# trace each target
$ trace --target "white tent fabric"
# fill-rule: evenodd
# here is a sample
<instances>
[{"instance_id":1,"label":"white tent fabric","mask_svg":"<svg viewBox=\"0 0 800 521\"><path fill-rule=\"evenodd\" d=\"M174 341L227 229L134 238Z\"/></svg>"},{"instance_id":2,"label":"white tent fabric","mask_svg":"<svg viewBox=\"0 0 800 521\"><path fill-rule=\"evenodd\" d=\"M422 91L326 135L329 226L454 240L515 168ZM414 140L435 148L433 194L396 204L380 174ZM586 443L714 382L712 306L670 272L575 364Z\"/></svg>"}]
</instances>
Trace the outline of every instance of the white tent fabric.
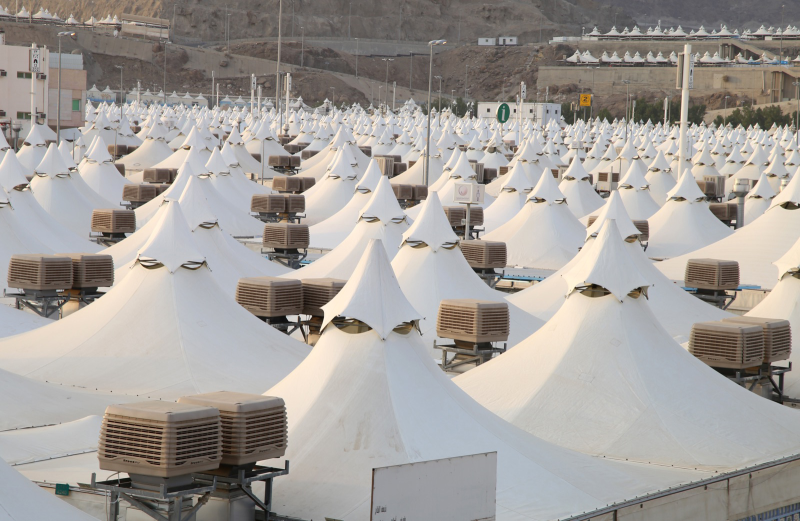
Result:
<instances>
[{"instance_id":1,"label":"white tent fabric","mask_svg":"<svg viewBox=\"0 0 800 521\"><path fill-rule=\"evenodd\" d=\"M196 246L179 206L169 204L165 217L139 252L139 260L127 276L100 300L77 313L37 330L0 341L0 366L16 373L51 382L165 399L222 389L259 392L289 373L308 353L308 346L286 336L262 322L238 305L217 285ZM39 345L35 352L22 346Z\"/></svg>"},{"instance_id":2,"label":"white tent fabric","mask_svg":"<svg viewBox=\"0 0 800 521\"><path fill-rule=\"evenodd\" d=\"M106 145L101 136L97 136L78 167L78 171L81 177L91 189L103 198L119 206L122 201L122 193L125 185L132 183L121 175L113 163L111 158L106 149Z\"/></svg>"},{"instance_id":3,"label":"white tent fabric","mask_svg":"<svg viewBox=\"0 0 800 521\"><path fill-rule=\"evenodd\" d=\"M17 465L72 455L96 450L102 421L101 417L97 415L92 415L70 422L30 429L7 431L0 432L0 459L11 465Z\"/></svg>"},{"instance_id":4,"label":"white tent fabric","mask_svg":"<svg viewBox=\"0 0 800 521\"><path fill-rule=\"evenodd\" d=\"M691 170L687 168L672 191L668 193L669 200L648 220L650 235L647 254L652 259L668 259L692 252L726 237L734 232L724 224L710 211L707 203L695 180Z\"/></svg>"},{"instance_id":5,"label":"white tent fabric","mask_svg":"<svg viewBox=\"0 0 800 521\"><path fill-rule=\"evenodd\" d=\"M365 324L373 328L360 334L348 333L329 323L311 354L299 367L265 394L284 398L290 419L288 435L292 441L285 456L296 470L274 484L274 508L307 519L335 518L350 521L369 518L372 468L492 451L498 451L497 520L552 519L600 507L619 499L686 479L688 475L671 469L652 469L595 459L558 448L519 431L483 409L461 392L433 362L415 329L398 332L387 329L418 317L408 303L389 300L399 296L383 248L373 246L341 293L343 300L326 308L326 323L341 309L364 312L348 318L379 321ZM367 287L363 279L380 280L378 287ZM374 327L379 326L389 332L384 340ZM376 306L391 308L382 312L369 309Z\"/></svg>"},{"instance_id":6,"label":"white tent fabric","mask_svg":"<svg viewBox=\"0 0 800 521\"><path fill-rule=\"evenodd\" d=\"M302 221L310 226L324 221L344 208L351 199L358 183L358 174L355 169L348 164L347 156L344 151L341 147L328 167L326 173L315 187L314 191L306 195L306 218Z\"/></svg>"},{"instance_id":7,"label":"white tent fabric","mask_svg":"<svg viewBox=\"0 0 800 521\"><path fill-rule=\"evenodd\" d=\"M0 337L4 337L11 336L35 329L51 323L49 320L34 314L25 312L5 305L0 305Z\"/></svg>"},{"instance_id":8,"label":"white tent fabric","mask_svg":"<svg viewBox=\"0 0 800 521\"><path fill-rule=\"evenodd\" d=\"M363 177L355 187L355 191L350 200L342 209L323 221L309 227L310 239L310 245L315 248L332 249L339 245L353 229L358 221L360 211L369 201L382 175L376 161L372 159Z\"/></svg>"},{"instance_id":9,"label":"white tent fabric","mask_svg":"<svg viewBox=\"0 0 800 521\"><path fill-rule=\"evenodd\" d=\"M660 465L709 470L730 470L796 453L792 433L800 429L800 416L780 405L764 399L731 382L687 352L667 334L650 309L644 295L636 297L625 294L640 287L648 278L637 271L632 258L624 262L625 270L618 269L621 257L629 256L618 232L607 220L592 249L593 258L586 256L571 273L567 301L546 326L509 352L453 380L484 406L522 429L555 443L584 453ZM602 284L614 294L592 297L581 293L581 287L588 283ZM741 429L741 416L758 422L764 429Z\"/></svg>"},{"instance_id":10,"label":"white tent fabric","mask_svg":"<svg viewBox=\"0 0 800 521\"><path fill-rule=\"evenodd\" d=\"M721 320L731 315L692 296L665 277L647 257L638 240L626 244L633 258L637 262L638 270L646 276L650 285L648 292L649 305L661 324L669 334L681 342L687 341L693 324L697 322ZM562 269L548 277L543 281L513 295L508 296L507 300L543 320L550 320L565 302L565 296L569 290L564 276L590 252L595 242L593 237L608 218L615 219L621 238L625 240L639 233L627 215L616 193L612 193L610 200L593 225L587 231L587 241L575 258Z\"/></svg>"},{"instance_id":11,"label":"white tent fabric","mask_svg":"<svg viewBox=\"0 0 800 521\"><path fill-rule=\"evenodd\" d=\"M562 180L559 184L559 188L567 200L568 207L578 219L590 214L602 206L605 202L603 198L594 190L589 180L589 175L583 167L580 160L576 156L573 160L570 166L564 174Z\"/></svg>"},{"instance_id":12,"label":"white tent fabric","mask_svg":"<svg viewBox=\"0 0 800 521\"><path fill-rule=\"evenodd\" d=\"M0 521L25 521L51 519L57 519L61 521L95 521L95 518L66 503L55 496L41 489L4 462L0 460L0 480L3 484L0 494Z\"/></svg>"},{"instance_id":13,"label":"white tent fabric","mask_svg":"<svg viewBox=\"0 0 800 521\"><path fill-rule=\"evenodd\" d=\"M522 209L533 186L525 173L521 162L517 162L508 173L502 184L496 199L484 212L484 221L483 226L486 234L493 231L512 219Z\"/></svg>"},{"instance_id":14,"label":"white tent fabric","mask_svg":"<svg viewBox=\"0 0 800 521\"><path fill-rule=\"evenodd\" d=\"M507 246L507 261L509 265L548 270L558 270L576 255L584 240L585 228L568 208L565 198L558 188L553 177L548 175L542 175L525 204L516 216L500 227L484 236L484 240L505 242Z\"/></svg>"},{"instance_id":15,"label":"white tent fabric","mask_svg":"<svg viewBox=\"0 0 800 521\"><path fill-rule=\"evenodd\" d=\"M437 337L436 327L439 304L444 299L473 299L504 302L505 294L490 288L469 266L458 245L458 239L450 227L436 192L431 192L417 219L403 236L403 244L392 262L399 283L406 297L421 314L419 329L426 341ZM510 332L508 343L511 347L536 331L544 323L510 303ZM435 357L441 356L441 351L432 351Z\"/></svg>"}]
</instances>

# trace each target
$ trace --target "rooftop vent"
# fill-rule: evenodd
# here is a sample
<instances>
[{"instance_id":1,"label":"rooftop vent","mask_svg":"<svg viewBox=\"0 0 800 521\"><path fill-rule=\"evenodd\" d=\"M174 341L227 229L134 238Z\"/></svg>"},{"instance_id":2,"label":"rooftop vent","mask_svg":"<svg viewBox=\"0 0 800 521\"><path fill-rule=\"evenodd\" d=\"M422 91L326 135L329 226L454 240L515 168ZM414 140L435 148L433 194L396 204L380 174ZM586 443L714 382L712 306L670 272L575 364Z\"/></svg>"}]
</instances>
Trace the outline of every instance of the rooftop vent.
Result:
<instances>
[{"instance_id":1,"label":"rooftop vent","mask_svg":"<svg viewBox=\"0 0 800 521\"><path fill-rule=\"evenodd\" d=\"M345 280L330 278L302 279L303 308L301 313L313 316L324 316L324 312L321 308L333 299L346 284Z\"/></svg>"},{"instance_id":2,"label":"rooftop vent","mask_svg":"<svg viewBox=\"0 0 800 521\"><path fill-rule=\"evenodd\" d=\"M157 189L156 185L148 184L127 184L123 187L122 200L135 203L144 203L151 200L157 196Z\"/></svg>"},{"instance_id":3,"label":"rooftop vent","mask_svg":"<svg viewBox=\"0 0 800 521\"><path fill-rule=\"evenodd\" d=\"M91 222L91 231L94 232L114 234L123 233L132 233L136 231L136 221L135 212L131 210L98 209L93 211Z\"/></svg>"},{"instance_id":4,"label":"rooftop vent","mask_svg":"<svg viewBox=\"0 0 800 521\"><path fill-rule=\"evenodd\" d=\"M308 225L288 223L266 223L264 230L262 242L262 246L266 248L271 248L279 250L296 249L307 249L309 245L309 230Z\"/></svg>"},{"instance_id":5,"label":"rooftop vent","mask_svg":"<svg viewBox=\"0 0 800 521\"><path fill-rule=\"evenodd\" d=\"M739 283L739 266L737 261L729 261L703 258L705 259L691 259L687 262L684 282L686 287L717 291L738 289Z\"/></svg>"},{"instance_id":6,"label":"rooftop vent","mask_svg":"<svg viewBox=\"0 0 800 521\"><path fill-rule=\"evenodd\" d=\"M102 423L98 448L99 469L156 477L167 478L218 468L222 458L222 437L219 411L215 408L167 401L149 401L109 406L106 410Z\"/></svg>"},{"instance_id":7,"label":"rooftop vent","mask_svg":"<svg viewBox=\"0 0 800 521\"><path fill-rule=\"evenodd\" d=\"M178 403L212 407L219 411L222 436L222 464L237 466L251 464L262 460L282 457L286 452L288 432L287 416L284 400L276 397L222 391L178 398Z\"/></svg>"},{"instance_id":8,"label":"rooftop vent","mask_svg":"<svg viewBox=\"0 0 800 521\"><path fill-rule=\"evenodd\" d=\"M788 320L743 316L734 316L730 318L723 319L723 322L737 323L742 324L759 326L762 328L764 341L764 354L763 363L769 364L775 361L789 359L791 352L792 339L790 322Z\"/></svg>"},{"instance_id":9,"label":"rooftop vent","mask_svg":"<svg viewBox=\"0 0 800 521\"><path fill-rule=\"evenodd\" d=\"M71 258L64 256L37 254L16 254L11 256L9 263L7 281L8 287L34 291L50 291L71 289L73 282L73 270Z\"/></svg>"},{"instance_id":10,"label":"rooftop vent","mask_svg":"<svg viewBox=\"0 0 800 521\"><path fill-rule=\"evenodd\" d=\"M114 264L112 255L81 253L62 254L70 258L72 262L73 276L72 289L84 289L113 286L114 281Z\"/></svg>"},{"instance_id":11,"label":"rooftop vent","mask_svg":"<svg viewBox=\"0 0 800 521\"><path fill-rule=\"evenodd\" d=\"M764 355L764 334L761 326L727 322L705 322L693 324L689 344L689 352L710 366L714 367L736 369L742 369L761 365Z\"/></svg>"},{"instance_id":12,"label":"rooftop vent","mask_svg":"<svg viewBox=\"0 0 800 521\"><path fill-rule=\"evenodd\" d=\"M301 314L303 308L303 293L302 283L298 280L275 277L256 277L254 278L243 278L238 281L235 298L238 303L254 315L267 318Z\"/></svg>"},{"instance_id":13,"label":"rooftop vent","mask_svg":"<svg viewBox=\"0 0 800 521\"><path fill-rule=\"evenodd\" d=\"M172 183L177 175L177 169L159 168L147 168L143 170L143 182L147 183L162 184L168 184Z\"/></svg>"},{"instance_id":14,"label":"rooftop vent","mask_svg":"<svg viewBox=\"0 0 800 521\"><path fill-rule=\"evenodd\" d=\"M459 341L475 343L506 341L509 333L509 316L508 305L505 303L468 299L441 300L437 320L437 336L444 338L449 338Z\"/></svg>"},{"instance_id":15,"label":"rooftop vent","mask_svg":"<svg viewBox=\"0 0 800 521\"><path fill-rule=\"evenodd\" d=\"M504 268L507 263L507 250L505 242L501 242L478 240L465 240L460 243L462 253L470 266L477 269L487 269Z\"/></svg>"}]
</instances>

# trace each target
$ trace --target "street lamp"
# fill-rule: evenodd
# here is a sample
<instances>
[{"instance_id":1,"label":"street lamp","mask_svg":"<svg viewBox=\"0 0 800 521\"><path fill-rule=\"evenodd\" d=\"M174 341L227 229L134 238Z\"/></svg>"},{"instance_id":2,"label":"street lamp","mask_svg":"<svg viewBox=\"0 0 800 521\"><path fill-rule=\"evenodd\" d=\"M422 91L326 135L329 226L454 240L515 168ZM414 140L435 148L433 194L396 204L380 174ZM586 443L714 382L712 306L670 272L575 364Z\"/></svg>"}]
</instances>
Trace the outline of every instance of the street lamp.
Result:
<instances>
[{"instance_id":1,"label":"street lamp","mask_svg":"<svg viewBox=\"0 0 800 521\"><path fill-rule=\"evenodd\" d=\"M434 78L439 79L439 96L438 107L438 111L441 112L441 105L442 85L442 76L434 76Z\"/></svg>"},{"instance_id":2,"label":"street lamp","mask_svg":"<svg viewBox=\"0 0 800 521\"><path fill-rule=\"evenodd\" d=\"M57 33L59 48L58 53L59 59L57 90L57 115L56 113L57 128L56 132L57 136L57 141L60 141L60 128L61 114L60 110L61 104L61 75L62 63L61 46L62 40L60 39L64 36L74 37L76 33L71 31L65 31ZM33 115L34 119L35 115Z\"/></svg>"},{"instance_id":3,"label":"street lamp","mask_svg":"<svg viewBox=\"0 0 800 521\"><path fill-rule=\"evenodd\" d=\"M355 66L355 74L357 80L358 78L358 57L359 53L358 49L359 45L359 39L355 37L356 43L356 50L355 59L356 57Z\"/></svg>"},{"instance_id":4,"label":"street lamp","mask_svg":"<svg viewBox=\"0 0 800 521\"><path fill-rule=\"evenodd\" d=\"M630 80L622 80L622 83L626 85L626 106L625 108L626 112L625 116L626 120L626 142L627 140L627 125L629 118L629 86L631 82Z\"/></svg>"},{"instance_id":5,"label":"street lamp","mask_svg":"<svg viewBox=\"0 0 800 521\"><path fill-rule=\"evenodd\" d=\"M595 91L595 80L594 73L595 75L595 70L601 68L599 67L586 67L591 70L592 74L592 90L590 108L590 122L593 118L593 109L595 94L594 89Z\"/></svg>"},{"instance_id":6,"label":"street lamp","mask_svg":"<svg viewBox=\"0 0 800 521\"><path fill-rule=\"evenodd\" d=\"M465 70L465 82L464 89L465 93L464 95L464 99L466 102L468 87L467 89L468 81L468 70L470 66L466 63Z\"/></svg>"},{"instance_id":7,"label":"street lamp","mask_svg":"<svg viewBox=\"0 0 800 521\"><path fill-rule=\"evenodd\" d=\"M795 127L796 133L796 148L800 147L800 81L796 81L791 84L796 87L797 106L796 117L796 123Z\"/></svg>"},{"instance_id":8,"label":"street lamp","mask_svg":"<svg viewBox=\"0 0 800 521\"><path fill-rule=\"evenodd\" d=\"M780 53L779 66L782 66L782 53L784 34L783 21L784 23L784 11L785 5L781 5L781 26L779 29L781 32L780 49Z\"/></svg>"},{"instance_id":9,"label":"street lamp","mask_svg":"<svg viewBox=\"0 0 800 521\"><path fill-rule=\"evenodd\" d=\"M431 113L431 97L432 81L433 77L432 72L432 68L433 46L445 45L447 40L443 40L433 40L428 43L430 48L429 69L429 81L428 92L427 113L426 146L426 154L423 175L423 185L428 186L429 176L430 141Z\"/></svg>"},{"instance_id":10,"label":"street lamp","mask_svg":"<svg viewBox=\"0 0 800 521\"><path fill-rule=\"evenodd\" d=\"M330 87L330 90L332 90L332 103L331 103L334 110L335 110L335 87Z\"/></svg>"},{"instance_id":11,"label":"street lamp","mask_svg":"<svg viewBox=\"0 0 800 521\"><path fill-rule=\"evenodd\" d=\"M164 43L164 59L163 94L164 107L166 108L167 104L166 84L167 72L167 45L173 42L166 40Z\"/></svg>"},{"instance_id":12,"label":"street lamp","mask_svg":"<svg viewBox=\"0 0 800 521\"><path fill-rule=\"evenodd\" d=\"M724 112L725 116L723 118L723 127L725 124L725 120L727 116L727 104L728 100L730 97L730 95L726 95L724 98Z\"/></svg>"},{"instance_id":13,"label":"street lamp","mask_svg":"<svg viewBox=\"0 0 800 521\"><path fill-rule=\"evenodd\" d=\"M386 104L388 107L388 81L389 63L395 60L394 59L388 58L387 58L380 59L386 63L385 89L386 97Z\"/></svg>"},{"instance_id":14,"label":"street lamp","mask_svg":"<svg viewBox=\"0 0 800 521\"><path fill-rule=\"evenodd\" d=\"M303 67L304 61L304 26L301 26L301 68Z\"/></svg>"},{"instance_id":15,"label":"street lamp","mask_svg":"<svg viewBox=\"0 0 800 521\"><path fill-rule=\"evenodd\" d=\"M280 132L283 126L282 115L280 104L280 85L281 81L280 74L281 44L282 20L282 0L279 1L278 32L278 46L276 68L276 84L275 107L278 112L279 122L278 131Z\"/></svg>"},{"instance_id":16,"label":"street lamp","mask_svg":"<svg viewBox=\"0 0 800 521\"><path fill-rule=\"evenodd\" d=\"M123 74L124 66L120 65L115 65L115 69L116 68L120 70L120 104L121 106L124 102L124 98L123 81Z\"/></svg>"},{"instance_id":17,"label":"street lamp","mask_svg":"<svg viewBox=\"0 0 800 521\"><path fill-rule=\"evenodd\" d=\"M378 88L379 89L378 96L378 105L379 105L378 109L380 110L381 106L381 91L383 88L384 87L379 85Z\"/></svg>"},{"instance_id":18,"label":"street lamp","mask_svg":"<svg viewBox=\"0 0 800 521\"><path fill-rule=\"evenodd\" d=\"M351 37L351 27L352 7L352 2L353 1L349 2L349 7L348 26L348 39L352 38Z\"/></svg>"}]
</instances>

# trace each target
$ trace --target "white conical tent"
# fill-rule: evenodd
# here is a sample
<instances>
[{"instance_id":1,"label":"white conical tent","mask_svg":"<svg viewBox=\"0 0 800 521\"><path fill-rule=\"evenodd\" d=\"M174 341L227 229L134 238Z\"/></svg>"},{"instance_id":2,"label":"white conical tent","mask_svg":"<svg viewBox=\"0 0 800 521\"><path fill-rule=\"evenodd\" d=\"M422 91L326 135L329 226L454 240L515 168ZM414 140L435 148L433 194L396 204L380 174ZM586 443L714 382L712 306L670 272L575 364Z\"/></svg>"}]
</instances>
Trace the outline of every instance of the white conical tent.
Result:
<instances>
[{"instance_id":1,"label":"white conical tent","mask_svg":"<svg viewBox=\"0 0 800 521\"><path fill-rule=\"evenodd\" d=\"M68 504L47 491L41 489L27 478L23 476L2 460L0 463L0 480L3 484L0 494L0 521L26 521L50 519L57 519L61 521L94 521L95 518Z\"/></svg>"},{"instance_id":2,"label":"white conical tent","mask_svg":"<svg viewBox=\"0 0 800 521\"><path fill-rule=\"evenodd\" d=\"M98 135L88 149L78 168L81 177L92 190L105 199L119 206L122 201L122 193L125 185L131 184L114 166L112 158L108 152L107 147L102 137Z\"/></svg>"},{"instance_id":3,"label":"white conical tent","mask_svg":"<svg viewBox=\"0 0 800 521\"><path fill-rule=\"evenodd\" d=\"M672 191L668 193L669 200L653 215L648 219L650 236L647 255L655 259L667 259L680 256L713 243L730 235L733 231L719 220L710 210L704 196L696 182L691 170L687 168Z\"/></svg>"},{"instance_id":4,"label":"white conical tent","mask_svg":"<svg viewBox=\"0 0 800 521\"><path fill-rule=\"evenodd\" d=\"M458 238L451 229L436 192L430 192L417 219L403 235L403 244L392 262L393 267L403 292L412 304L423 315L419 325L421 332L426 339L436 337L437 313L442 299L473 299L504 302L505 294L490 288L470 267L460 249ZM527 337L539 328L543 322L513 305L509 305L510 319L510 332L508 343L512 346ZM434 355L441 356L441 352L435 350Z\"/></svg>"},{"instance_id":5,"label":"white conical tent","mask_svg":"<svg viewBox=\"0 0 800 521\"><path fill-rule=\"evenodd\" d=\"M607 220L589 254L566 276L569 292L565 303L545 327L504 355L456 378L455 382L480 403L518 427L554 443L589 454L659 465L709 470L731 470L796 453L793 433L800 429L800 415L732 383L686 351L661 327L648 305L642 289L648 278L638 271L636 262L628 253L613 220ZM741 429L742 416L759 423L764 429Z\"/></svg>"},{"instance_id":6,"label":"white conical tent","mask_svg":"<svg viewBox=\"0 0 800 521\"><path fill-rule=\"evenodd\" d=\"M143 142L136 150L131 153L121 158L116 162L125 165L127 175L130 172L137 172L139 176L130 176L132 180L142 182L141 173L145 168L149 168L169 158L173 153L173 151L166 142L165 137L167 131L163 124L158 123L147 129Z\"/></svg>"},{"instance_id":7,"label":"white conical tent","mask_svg":"<svg viewBox=\"0 0 800 521\"><path fill-rule=\"evenodd\" d=\"M44 134L43 125L33 124L23 143L16 154L18 160L23 166L28 174L32 173L42 160L47 152L47 143Z\"/></svg>"},{"instance_id":8,"label":"white conical tent","mask_svg":"<svg viewBox=\"0 0 800 521\"><path fill-rule=\"evenodd\" d=\"M124 279L95 304L50 325L0 342L0 367L37 379L68 385L78 385L108 391L170 399L184 395L223 389L254 393L278 381L295 367L308 352L308 347L265 324L237 304L216 283L196 245L179 205L170 204L163 219L139 251L138 261ZM39 345L35 352L21 346Z\"/></svg>"},{"instance_id":9,"label":"white conical tent","mask_svg":"<svg viewBox=\"0 0 800 521\"><path fill-rule=\"evenodd\" d=\"M103 204L88 199L79 187L79 183L85 184L78 174L71 174L65 164L62 157L55 144L51 144L40 164L36 167L35 176L30 185L36 199L45 211L80 237L89 236L92 212L96 209L105 208L114 208L110 201Z\"/></svg>"},{"instance_id":10,"label":"white conical tent","mask_svg":"<svg viewBox=\"0 0 800 521\"><path fill-rule=\"evenodd\" d=\"M241 211L246 211L250 208L252 196L251 191L244 191L241 186L235 179L234 173L224 159L220 149L215 148L205 167L211 175L212 184L216 191L230 203L235 208ZM235 175L242 176L238 172Z\"/></svg>"},{"instance_id":11,"label":"white conical tent","mask_svg":"<svg viewBox=\"0 0 800 521\"><path fill-rule=\"evenodd\" d=\"M498 451L497 519L553 519L593 509L665 485L665 480L675 482L686 478L686 474L663 476L661 470L590 458L545 443L503 422L468 398L434 363L414 328L393 329L420 318L398 288L382 244L372 242L346 286L324 309L326 327L311 354L297 369L265 394L284 398L289 418L289 445L285 456L296 470L274 484L273 508L307 519L335 518L349 521L369 519L372 468L492 451ZM335 323L339 315L368 325L369 330L358 334L340 330Z\"/></svg>"},{"instance_id":12,"label":"white conical tent","mask_svg":"<svg viewBox=\"0 0 800 521\"><path fill-rule=\"evenodd\" d=\"M345 207L352 197L358 181L358 173L348 162L344 146L337 151L333 160L328 167L325 174L314 187L313 191L306 194L306 218L302 221L309 225L317 224L327 219Z\"/></svg>"},{"instance_id":13,"label":"white conical tent","mask_svg":"<svg viewBox=\"0 0 800 521\"><path fill-rule=\"evenodd\" d=\"M589 180L589 175L584 168L580 160L576 156L564 174L562 180L559 184L559 189L563 194L567 200L568 207L577 218L581 218L592 213L603 205L605 201L594 189Z\"/></svg>"},{"instance_id":14,"label":"white conical tent","mask_svg":"<svg viewBox=\"0 0 800 521\"><path fill-rule=\"evenodd\" d=\"M371 239L380 239L390 259L394 258L402 241L402 235L409 226L408 220L399 205L389 182L385 176L380 176L375 189L366 205L359 211L357 224L342 242L328 253L310 264L283 276L287 278L299 279L312 278L336 278L345 280L349 279Z\"/></svg>"},{"instance_id":15,"label":"white conical tent","mask_svg":"<svg viewBox=\"0 0 800 521\"><path fill-rule=\"evenodd\" d=\"M18 466L45 460L67 457L72 455L97 451L98 435L101 429L102 417L98 415L91 415L73 421L52 425L41 426L33 429L22 429L0 432L0 459L11 465ZM112 402L110 393L108 399L109 404L120 402ZM102 412L101 408L98 413Z\"/></svg>"},{"instance_id":16,"label":"white conical tent","mask_svg":"<svg viewBox=\"0 0 800 521\"><path fill-rule=\"evenodd\" d=\"M525 204L529 193L533 188L533 186L525 173L521 162L516 162L503 181L496 199L489 207L484 210L484 219L483 226L485 233L489 233L503 225L516 216Z\"/></svg>"},{"instance_id":17,"label":"white conical tent","mask_svg":"<svg viewBox=\"0 0 800 521\"><path fill-rule=\"evenodd\" d=\"M686 254L656 264L657 268L672 280L683 280L687 261L694 258L708 258L724 260L736 260L739 264L741 284L757 285L769 289L776 284L779 274L772 262L785 254L800 236L800 212L795 211L800 204L800 176L795 175L784 190L772 199L771 207L759 218L727 237L709 245Z\"/></svg>"},{"instance_id":18,"label":"white conical tent","mask_svg":"<svg viewBox=\"0 0 800 521\"><path fill-rule=\"evenodd\" d=\"M797 333L800 329L800 239L782 257L775 262L779 273L778 282L762 301L749 311L746 316L789 320L793 334L791 355L790 360L795 367L800 361L800 341ZM793 399L800 399L800 376L793 371L784 374L784 394Z\"/></svg>"},{"instance_id":19,"label":"white conical tent","mask_svg":"<svg viewBox=\"0 0 800 521\"><path fill-rule=\"evenodd\" d=\"M569 292L564 276L590 252L595 242L594 237L607 219L615 219L622 239L626 240L626 245L637 264L638 270L646 276L650 284L648 293L649 305L662 325L670 334L681 342L687 341L693 324L697 322L721 320L731 315L690 295L679 286L667 279L647 257L640 243L636 238L640 233L628 216L617 191L614 191L595 222L587 231L587 240L578 254L563 268L543 281L506 298L507 300L529 313L543 320L550 320L564 303L564 296Z\"/></svg>"},{"instance_id":20,"label":"white conical tent","mask_svg":"<svg viewBox=\"0 0 800 521\"><path fill-rule=\"evenodd\" d=\"M558 188L553 177L549 175L542 175L523 207L516 216L494 231L485 235L484 240L505 242L507 246L507 261L508 265L547 270L558 270L576 255L584 240L585 228L568 208L565 198Z\"/></svg>"},{"instance_id":21,"label":"white conical tent","mask_svg":"<svg viewBox=\"0 0 800 521\"><path fill-rule=\"evenodd\" d=\"M618 189L627 212L631 219L636 220L647 220L662 208L655 201L651 195L649 189L649 183L646 181L643 168L640 160L633 160L625 176L620 180Z\"/></svg>"},{"instance_id":22,"label":"white conical tent","mask_svg":"<svg viewBox=\"0 0 800 521\"><path fill-rule=\"evenodd\" d=\"M360 212L369 201L382 175L376 160L372 159L364 175L355 187L354 193L348 203L340 210L328 218L314 225L309 228L310 238L310 246L325 249L333 249L344 240L357 224Z\"/></svg>"}]
</instances>

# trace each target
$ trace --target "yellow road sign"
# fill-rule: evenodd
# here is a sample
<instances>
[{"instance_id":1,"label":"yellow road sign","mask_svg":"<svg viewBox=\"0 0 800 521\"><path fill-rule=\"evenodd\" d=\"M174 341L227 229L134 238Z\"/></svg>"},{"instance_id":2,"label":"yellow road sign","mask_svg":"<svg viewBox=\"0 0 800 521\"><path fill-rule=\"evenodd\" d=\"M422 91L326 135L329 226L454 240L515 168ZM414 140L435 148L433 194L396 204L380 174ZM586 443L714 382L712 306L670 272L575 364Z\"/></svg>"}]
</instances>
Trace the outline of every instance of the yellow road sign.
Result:
<instances>
[{"instance_id":1,"label":"yellow road sign","mask_svg":"<svg viewBox=\"0 0 800 521\"><path fill-rule=\"evenodd\" d=\"M592 95L590 94L581 94L580 97L580 106L582 107L586 107L591 106L592 102Z\"/></svg>"}]
</instances>

